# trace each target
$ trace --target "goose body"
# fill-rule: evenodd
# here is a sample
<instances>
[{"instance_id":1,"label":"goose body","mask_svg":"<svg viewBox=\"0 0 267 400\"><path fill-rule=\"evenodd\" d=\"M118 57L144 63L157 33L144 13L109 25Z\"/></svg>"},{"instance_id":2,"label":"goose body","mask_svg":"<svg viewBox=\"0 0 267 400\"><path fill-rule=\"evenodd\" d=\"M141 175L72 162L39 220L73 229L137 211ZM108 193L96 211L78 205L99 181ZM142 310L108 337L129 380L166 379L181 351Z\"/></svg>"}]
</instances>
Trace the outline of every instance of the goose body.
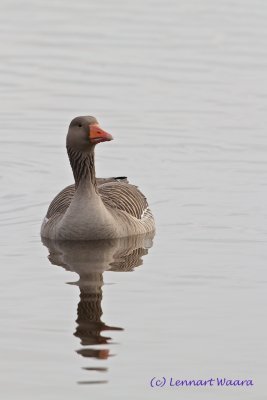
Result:
<instances>
[{"instance_id":1,"label":"goose body","mask_svg":"<svg viewBox=\"0 0 267 400\"><path fill-rule=\"evenodd\" d=\"M74 177L75 184L66 187L54 198L49 207L41 228L41 235L46 238L57 240L87 240L112 239L147 233L155 230L154 219L145 197L135 185L129 184L125 177L113 178L95 178L95 172L94 155L95 145L100 142L112 140L112 136L101 129L95 117L78 117L71 121L67 137L67 150Z\"/></svg>"}]
</instances>

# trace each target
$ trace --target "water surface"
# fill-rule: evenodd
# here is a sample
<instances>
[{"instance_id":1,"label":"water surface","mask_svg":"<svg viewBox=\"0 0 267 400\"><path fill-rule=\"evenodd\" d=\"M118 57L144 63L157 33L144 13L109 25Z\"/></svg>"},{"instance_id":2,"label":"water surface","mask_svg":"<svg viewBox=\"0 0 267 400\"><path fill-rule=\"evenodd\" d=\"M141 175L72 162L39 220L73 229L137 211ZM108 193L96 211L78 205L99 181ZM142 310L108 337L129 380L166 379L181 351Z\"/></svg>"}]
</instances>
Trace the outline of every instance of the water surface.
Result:
<instances>
[{"instance_id":1,"label":"water surface","mask_svg":"<svg viewBox=\"0 0 267 400\"><path fill-rule=\"evenodd\" d=\"M267 56L267 5L263 0L181 1L166 0L62 1L2 0L0 16L1 53L0 79L1 93L0 179L1 227L0 235L2 289L0 294L1 338L0 385L3 399L73 399L104 398L155 399L165 398L202 399L265 399L266 355L266 241L267 149L266 126L267 91L266 78ZM51 198L73 180L65 150L65 136L69 122L75 115L95 115L105 129L113 134L115 141L99 145L96 156L98 176L126 175L145 192L156 218L157 230L153 247L137 256L144 263L127 271L110 267L110 258L96 275L82 278L78 270L79 259L74 250L71 263L65 249L55 248L53 257L38 237L41 222ZM150 388L149 383L154 375L184 379L220 377L253 379L256 385L251 388ZM68 258L62 269L54 259L58 253ZM90 263L90 251L83 262ZM79 309L88 309L81 317Z\"/></svg>"}]
</instances>

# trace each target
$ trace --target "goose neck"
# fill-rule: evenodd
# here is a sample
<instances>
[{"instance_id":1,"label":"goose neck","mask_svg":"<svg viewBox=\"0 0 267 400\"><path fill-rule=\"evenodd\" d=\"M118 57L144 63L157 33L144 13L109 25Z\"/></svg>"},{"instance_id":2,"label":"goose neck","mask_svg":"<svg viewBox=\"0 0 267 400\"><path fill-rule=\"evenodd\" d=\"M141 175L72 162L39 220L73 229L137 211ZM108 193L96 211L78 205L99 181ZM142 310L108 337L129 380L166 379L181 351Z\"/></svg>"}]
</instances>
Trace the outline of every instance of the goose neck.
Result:
<instances>
[{"instance_id":1,"label":"goose neck","mask_svg":"<svg viewBox=\"0 0 267 400\"><path fill-rule=\"evenodd\" d=\"M93 187L97 191L95 172L94 147L90 152L84 152L75 150L67 146L67 150L74 177L76 189L79 187L89 187L87 188Z\"/></svg>"}]
</instances>

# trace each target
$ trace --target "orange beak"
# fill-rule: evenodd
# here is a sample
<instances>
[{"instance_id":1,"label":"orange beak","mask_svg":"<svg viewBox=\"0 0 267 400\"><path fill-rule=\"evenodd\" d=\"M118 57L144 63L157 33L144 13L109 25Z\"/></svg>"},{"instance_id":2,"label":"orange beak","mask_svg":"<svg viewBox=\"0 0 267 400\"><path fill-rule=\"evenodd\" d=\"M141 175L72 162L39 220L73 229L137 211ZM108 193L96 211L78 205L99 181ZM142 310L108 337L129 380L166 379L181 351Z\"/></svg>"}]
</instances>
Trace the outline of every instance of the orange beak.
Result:
<instances>
[{"instance_id":1,"label":"orange beak","mask_svg":"<svg viewBox=\"0 0 267 400\"><path fill-rule=\"evenodd\" d=\"M97 124L93 124L89 126L89 134L90 142L94 144L101 143L99 142L109 141L113 140L113 139L112 135L106 132Z\"/></svg>"}]
</instances>

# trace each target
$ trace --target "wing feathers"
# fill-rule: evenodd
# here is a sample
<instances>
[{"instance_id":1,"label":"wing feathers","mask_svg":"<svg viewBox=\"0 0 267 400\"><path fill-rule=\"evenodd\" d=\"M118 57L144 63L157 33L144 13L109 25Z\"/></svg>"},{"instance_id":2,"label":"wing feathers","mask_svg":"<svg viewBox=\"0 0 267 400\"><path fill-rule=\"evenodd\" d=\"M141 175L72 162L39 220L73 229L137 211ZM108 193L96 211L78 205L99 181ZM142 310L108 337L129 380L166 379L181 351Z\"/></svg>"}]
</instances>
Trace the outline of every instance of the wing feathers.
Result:
<instances>
[{"instance_id":1,"label":"wing feathers","mask_svg":"<svg viewBox=\"0 0 267 400\"><path fill-rule=\"evenodd\" d=\"M105 205L113 209L117 209L123 211L136 218L141 219L146 216L149 211L147 200L137 187L128 183L127 178L123 177L117 178L98 178L97 181L99 193ZM75 192L75 185L69 185L64 189L54 198L49 207L46 216L48 219L56 214L64 214L71 202Z\"/></svg>"},{"instance_id":2,"label":"wing feathers","mask_svg":"<svg viewBox=\"0 0 267 400\"><path fill-rule=\"evenodd\" d=\"M126 212L137 219L141 219L144 212L148 207L147 201L145 197L139 190L136 186L130 184L119 182L110 182L99 187L99 192L104 203L106 205L112 208L115 208Z\"/></svg>"}]
</instances>

